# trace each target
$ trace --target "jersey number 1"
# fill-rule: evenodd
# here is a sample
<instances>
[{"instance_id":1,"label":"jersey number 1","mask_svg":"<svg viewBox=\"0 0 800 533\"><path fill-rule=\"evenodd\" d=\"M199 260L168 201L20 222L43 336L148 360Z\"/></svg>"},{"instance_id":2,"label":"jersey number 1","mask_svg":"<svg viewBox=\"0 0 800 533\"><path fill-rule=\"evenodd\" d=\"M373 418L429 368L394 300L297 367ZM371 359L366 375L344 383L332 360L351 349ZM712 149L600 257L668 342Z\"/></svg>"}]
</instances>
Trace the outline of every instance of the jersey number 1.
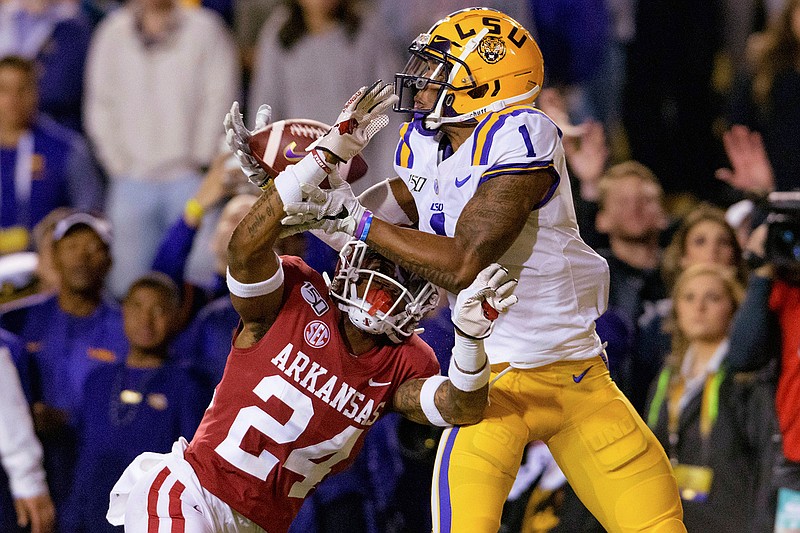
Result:
<instances>
[{"instance_id":1,"label":"jersey number 1","mask_svg":"<svg viewBox=\"0 0 800 533\"><path fill-rule=\"evenodd\" d=\"M258 406L245 407L239 411L226 437L214 450L236 468L265 481L280 460L265 449L257 456L243 450L240 445L246 433L252 427L281 445L296 441L307 427L314 413L312 401L281 376L275 375L263 378L253 391L264 403L273 396L292 409L292 416L283 424ZM363 430L350 426L331 439L307 447L295 449L289 454L283 466L288 469L303 476L302 480L295 482L290 489L289 497L303 498L329 473L334 465L348 457ZM315 462L324 457L328 457L325 461Z\"/></svg>"}]
</instances>

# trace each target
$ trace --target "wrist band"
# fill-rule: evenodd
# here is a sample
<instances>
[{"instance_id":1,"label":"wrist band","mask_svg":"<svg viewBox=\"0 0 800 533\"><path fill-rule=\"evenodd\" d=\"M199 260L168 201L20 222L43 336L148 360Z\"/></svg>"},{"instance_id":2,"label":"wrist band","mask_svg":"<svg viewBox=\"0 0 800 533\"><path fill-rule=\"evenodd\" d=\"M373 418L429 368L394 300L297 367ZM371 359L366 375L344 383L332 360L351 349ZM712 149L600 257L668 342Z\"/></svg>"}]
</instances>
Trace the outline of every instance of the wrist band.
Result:
<instances>
[{"instance_id":1,"label":"wrist band","mask_svg":"<svg viewBox=\"0 0 800 533\"><path fill-rule=\"evenodd\" d=\"M373 215L371 211L366 210L360 221L355 232L358 236L358 240L365 242L371 226L373 219Z\"/></svg>"},{"instance_id":2,"label":"wrist band","mask_svg":"<svg viewBox=\"0 0 800 533\"><path fill-rule=\"evenodd\" d=\"M193 221L201 220L204 215L205 210L196 198L190 198L186 203L184 209L184 213L185 217Z\"/></svg>"},{"instance_id":3,"label":"wrist band","mask_svg":"<svg viewBox=\"0 0 800 533\"><path fill-rule=\"evenodd\" d=\"M284 274L280 257L276 254L278 262L278 268L275 274L268 279L260 282L252 283L243 283L238 281L233 278L228 267L226 274L227 285L231 294L241 298L251 298L270 294L280 288L284 280Z\"/></svg>"},{"instance_id":4,"label":"wrist band","mask_svg":"<svg viewBox=\"0 0 800 533\"><path fill-rule=\"evenodd\" d=\"M438 375L432 376L425 380L420 392L420 405L425 415L431 424L441 427L447 427L452 426L442 416L438 408L435 403L435 394L441 384L447 380L445 376Z\"/></svg>"},{"instance_id":5,"label":"wrist band","mask_svg":"<svg viewBox=\"0 0 800 533\"><path fill-rule=\"evenodd\" d=\"M489 383L491 371L484 349L482 341L460 337L457 333L449 366L448 375L454 387L462 391L469 392L477 390Z\"/></svg>"},{"instance_id":6,"label":"wrist band","mask_svg":"<svg viewBox=\"0 0 800 533\"><path fill-rule=\"evenodd\" d=\"M448 376L453 386L462 391L467 392L472 392L480 389L488 384L490 378L491 370L487 360L482 369L477 373L467 373L461 370L456 363L454 356L451 360L448 372Z\"/></svg>"},{"instance_id":7,"label":"wrist band","mask_svg":"<svg viewBox=\"0 0 800 533\"><path fill-rule=\"evenodd\" d=\"M327 163L323 155L321 155L317 149L313 149L310 153L311 153L314 160L326 174L331 174L332 169Z\"/></svg>"},{"instance_id":8,"label":"wrist band","mask_svg":"<svg viewBox=\"0 0 800 533\"><path fill-rule=\"evenodd\" d=\"M318 165L312 150L312 154L307 155L296 164L289 166L278 175L274 180L275 186L284 205L301 202L303 198L303 193L301 189L301 184L309 184L317 187L327 176L326 171Z\"/></svg>"}]
</instances>

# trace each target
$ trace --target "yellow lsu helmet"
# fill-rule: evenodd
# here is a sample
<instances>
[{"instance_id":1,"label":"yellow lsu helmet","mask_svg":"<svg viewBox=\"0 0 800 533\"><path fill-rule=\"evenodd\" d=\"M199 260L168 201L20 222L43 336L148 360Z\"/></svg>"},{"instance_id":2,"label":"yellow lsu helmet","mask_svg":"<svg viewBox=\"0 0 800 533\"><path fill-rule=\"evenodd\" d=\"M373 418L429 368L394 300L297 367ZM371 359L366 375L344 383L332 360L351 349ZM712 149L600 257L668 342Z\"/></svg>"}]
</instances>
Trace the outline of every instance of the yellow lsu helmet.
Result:
<instances>
[{"instance_id":1,"label":"yellow lsu helmet","mask_svg":"<svg viewBox=\"0 0 800 533\"><path fill-rule=\"evenodd\" d=\"M410 46L411 57L402 72L395 76L395 91L399 98L394 110L404 112L411 112L418 116L424 116L426 128L435 129L444 123L475 122L487 113L500 110L512 104L532 103L541 89L544 75L544 65L541 51L529 32L512 18L497 10L485 8L469 8L455 12L434 24L428 33L421 34ZM415 108L414 96L431 82L439 87L438 97L433 107L426 109Z\"/></svg>"}]
</instances>

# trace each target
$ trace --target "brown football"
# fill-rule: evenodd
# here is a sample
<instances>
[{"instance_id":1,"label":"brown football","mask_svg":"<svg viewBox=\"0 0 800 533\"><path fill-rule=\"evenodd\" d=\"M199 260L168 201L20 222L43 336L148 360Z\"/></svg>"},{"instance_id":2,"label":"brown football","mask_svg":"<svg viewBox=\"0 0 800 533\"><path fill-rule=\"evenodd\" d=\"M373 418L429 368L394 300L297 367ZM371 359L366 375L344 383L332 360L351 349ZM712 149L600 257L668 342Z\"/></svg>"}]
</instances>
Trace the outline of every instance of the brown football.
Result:
<instances>
[{"instance_id":1,"label":"brown football","mask_svg":"<svg viewBox=\"0 0 800 533\"><path fill-rule=\"evenodd\" d=\"M261 129L254 132L248 142L251 151L262 168L273 178L287 167L298 162L308 153L306 149L310 144L329 130L330 126L317 121L306 119L287 119L272 123ZM351 183L364 176L368 167L366 162L361 155L356 155L350 162L340 166L340 174L342 178Z\"/></svg>"}]
</instances>

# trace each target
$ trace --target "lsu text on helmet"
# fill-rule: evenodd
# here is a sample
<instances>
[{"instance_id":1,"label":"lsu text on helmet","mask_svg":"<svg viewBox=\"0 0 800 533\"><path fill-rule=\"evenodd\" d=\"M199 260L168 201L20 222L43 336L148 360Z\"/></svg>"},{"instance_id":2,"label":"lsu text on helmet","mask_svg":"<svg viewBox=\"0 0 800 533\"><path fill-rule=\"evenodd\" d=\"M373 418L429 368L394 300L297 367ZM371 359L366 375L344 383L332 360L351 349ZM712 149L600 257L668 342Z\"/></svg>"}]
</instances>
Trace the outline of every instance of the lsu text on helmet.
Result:
<instances>
[{"instance_id":1,"label":"lsu text on helmet","mask_svg":"<svg viewBox=\"0 0 800 533\"><path fill-rule=\"evenodd\" d=\"M444 123L475 122L487 113L499 110L513 104L531 104L541 90L544 74L544 65L541 51L529 32L515 20L499 11L486 8L468 8L454 13L437 22L428 32L420 35L410 46L411 57L403 71L395 76L395 91L400 99L394 110L424 115L426 128L435 129ZM438 96L433 107L426 109L415 109L414 96L431 83L438 87Z\"/></svg>"},{"instance_id":2,"label":"lsu text on helmet","mask_svg":"<svg viewBox=\"0 0 800 533\"><path fill-rule=\"evenodd\" d=\"M361 330L377 335L386 334L392 342L398 343L413 334L420 320L438 304L438 292L434 285L400 267L369 248L363 241L354 240L347 243L340 252L337 271L330 285L330 293L340 310L346 312L351 322Z\"/></svg>"}]
</instances>

